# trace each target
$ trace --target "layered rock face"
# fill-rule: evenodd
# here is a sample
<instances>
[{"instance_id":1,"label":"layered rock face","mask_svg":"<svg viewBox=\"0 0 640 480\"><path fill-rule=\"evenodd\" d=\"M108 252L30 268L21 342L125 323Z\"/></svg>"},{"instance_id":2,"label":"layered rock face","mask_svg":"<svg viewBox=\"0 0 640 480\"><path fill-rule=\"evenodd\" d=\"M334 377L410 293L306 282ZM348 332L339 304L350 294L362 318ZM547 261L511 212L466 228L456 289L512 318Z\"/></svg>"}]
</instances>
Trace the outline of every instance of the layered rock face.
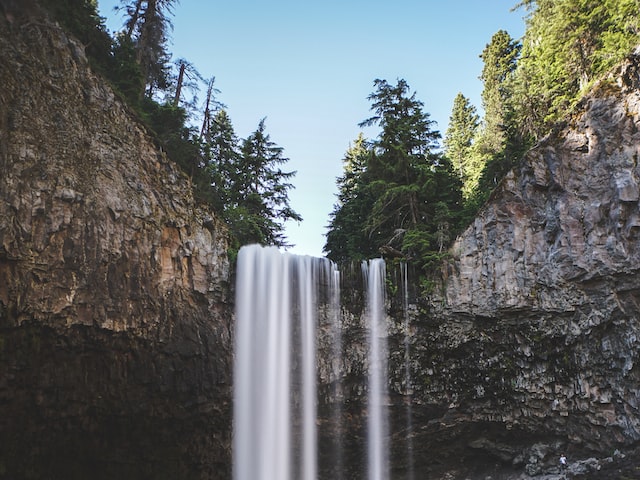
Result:
<instances>
[{"instance_id":1,"label":"layered rock face","mask_svg":"<svg viewBox=\"0 0 640 480\"><path fill-rule=\"evenodd\" d=\"M228 478L230 466L230 308L226 229L215 216L195 205L188 179L171 163L107 85L92 74L80 45L44 19L9 24L2 16L0 25L0 478Z\"/></svg>"},{"instance_id":2,"label":"layered rock face","mask_svg":"<svg viewBox=\"0 0 640 480\"><path fill-rule=\"evenodd\" d=\"M502 466L533 475L553 474L562 451L575 461L592 457L599 460L589 467L613 469L594 478L618 478L613 472L619 462L611 457L613 451L634 447L640 439L640 368L638 364L640 348L640 206L640 128L640 57L632 56L588 94L566 121L528 153L522 163L505 178L470 227L460 236L452 250L452 258L443 269L443 284L426 316L415 318L412 346L418 358L414 368L415 401L441 409L440 414L431 414L423 425L427 440L417 444L434 447L441 462L448 454L437 446L438 439L453 439L458 456L449 472L464 471L464 457L489 456Z\"/></svg>"},{"instance_id":3,"label":"layered rock face","mask_svg":"<svg viewBox=\"0 0 640 480\"><path fill-rule=\"evenodd\" d=\"M442 282L428 298L421 297L412 305L403 305L401 289L390 297L391 310L388 318L391 456L392 479L552 479L565 478L618 479L639 477L638 444L640 437L640 276L640 165L640 57L632 56L591 91L568 118L526 155L523 161L504 179L475 220L457 240L442 270ZM366 329L360 313L363 300L357 294L359 286L348 285L343 294L343 357L340 377L325 375L323 386L321 444L327 453L340 432L347 478L366 478ZM322 478L334 478L337 474L329 454L321 457ZM392 284L401 286L400 273L388 264ZM342 427L331 418L330 410L339 404ZM566 471L560 470L559 459L563 453L570 459ZM331 382L338 382L340 391L337 399Z\"/></svg>"}]
</instances>

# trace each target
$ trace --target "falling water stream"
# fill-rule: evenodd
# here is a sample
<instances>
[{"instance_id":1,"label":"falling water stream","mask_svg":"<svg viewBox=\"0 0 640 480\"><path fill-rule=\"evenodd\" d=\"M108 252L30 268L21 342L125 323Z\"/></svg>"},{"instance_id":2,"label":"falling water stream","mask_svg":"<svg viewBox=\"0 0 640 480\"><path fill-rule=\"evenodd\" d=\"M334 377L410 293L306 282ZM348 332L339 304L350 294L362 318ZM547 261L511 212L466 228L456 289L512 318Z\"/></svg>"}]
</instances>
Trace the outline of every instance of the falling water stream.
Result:
<instances>
[{"instance_id":1,"label":"falling water stream","mask_svg":"<svg viewBox=\"0 0 640 480\"><path fill-rule=\"evenodd\" d=\"M332 355L338 356L331 361L334 378L340 377L342 340L339 301L339 275L334 264L325 259L282 253L274 247L247 246L240 250L237 264L234 386L233 480L316 480L318 475L317 388L317 337L320 302L329 309L328 317L332 324ZM368 480L387 480L389 476L387 402L387 359L385 303L385 262L378 259L363 263L362 268L366 291L365 323L368 328L368 366L367 430ZM335 420L342 415L340 402L342 395L338 381L333 397L336 404ZM342 478L342 458L335 458L339 473L335 478ZM321 296L321 286L329 290Z\"/></svg>"},{"instance_id":2,"label":"falling water stream","mask_svg":"<svg viewBox=\"0 0 640 480\"><path fill-rule=\"evenodd\" d=\"M388 424L385 412L385 406L387 402L387 350L384 308L385 300L385 262L379 258L368 262L364 262L362 266L366 289L366 313L369 324L369 350L368 423L368 468L369 480L385 480L389 477L388 466Z\"/></svg>"},{"instance_id":3,"label":"falling water stream","mask_svg":"<svg viewBox=\"0 0 640 480\"><path fill-rule=\"evenodd\" d=\"M406 263L401 263L401 287L403 303L403 314L404 320L403 324L404 332L404 353L405 375L406 418L406 436L407 476L407 480L414 480L415 476L414 467L413 421L413 414L412 405L413 389L411 371L411 362L410 340L411 336L410 327L409 302L408 279L408 267Z\"/></svg>"}]
</instances>

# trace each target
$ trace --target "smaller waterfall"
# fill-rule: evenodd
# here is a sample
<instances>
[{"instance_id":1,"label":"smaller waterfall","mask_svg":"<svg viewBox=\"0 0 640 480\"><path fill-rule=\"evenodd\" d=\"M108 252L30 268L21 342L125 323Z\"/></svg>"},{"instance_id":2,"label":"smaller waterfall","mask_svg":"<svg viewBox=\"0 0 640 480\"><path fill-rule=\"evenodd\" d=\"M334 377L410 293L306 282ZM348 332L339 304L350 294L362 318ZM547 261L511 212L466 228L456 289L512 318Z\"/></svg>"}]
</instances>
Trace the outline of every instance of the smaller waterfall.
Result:
<instances>
[{"instance_id":1,"label":"smaller waterfall","mask_svg":"<svg viewBox=\"0 0 640 480\"><path fill-rule=\"evenodd\" d=\"M343 480L344 476L343 435L343 427L342 422L344 395L342 379L343 365L342 324L340 301L340 274L338 270L334 270L329 273L329 291L330 295L329 302L329 316L331 328L331 365L330 380L333 386L332 391L332 399L333 403L332 414L332 419L334 426L335 436L333 439L333 450L332 454L335 464L335 480Z\"/></svg>"},{"instance_id":2,"label":"smaller waterfall","mask_svg":"<svg viewBox=\"0 0 640 480\"><path fill-rule=\"evenodd\" d=\"M411 363L410 340L411 334L410 330L409 309L408 274L408 267L406 263L401 263L401 283L403 299L404 331L404 351L405 373L406 422L406 461L408 470L407 475L407 480L414 480L415 476L414 463L413 424L413 412L412 408L413 398L413 389L411 373Z\"/></svg>"},{"instance_id":3,"label":"smaller waterfall","mask_svg":"<svg viewBox=\"0 0 640 480\"><path fill-rule=\"evenodd\" d=\"M369 324L369 359L368 412L368 480L387 480L389 476L388 414L386 406L388 402L387 379L387 333L385 323L385 262L381 258L362 263L363 275L366 287L366 313Z\"/></svg>"}]
</instances>

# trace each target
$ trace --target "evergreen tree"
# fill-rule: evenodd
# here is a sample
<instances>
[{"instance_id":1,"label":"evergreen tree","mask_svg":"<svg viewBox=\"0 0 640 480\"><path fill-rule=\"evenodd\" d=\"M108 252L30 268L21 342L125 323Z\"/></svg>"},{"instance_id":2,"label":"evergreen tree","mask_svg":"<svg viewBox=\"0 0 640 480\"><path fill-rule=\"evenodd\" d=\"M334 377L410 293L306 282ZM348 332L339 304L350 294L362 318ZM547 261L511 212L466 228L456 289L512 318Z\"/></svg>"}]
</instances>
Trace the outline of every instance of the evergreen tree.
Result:
<instances>
[{"instance_id":1,"label":"evergreen tree","mask_svg":"<svg viewBox=\"0 0 640 480\"><path fill-rule=\"evenodd\" d=\"M368 97L372 102L371 110L376 114L363 122L359 126L377 125L382 129L378 139L373 142L373 152L367 168L369 187L376 199L367 223L370 238L379 246L395 244L401 238L398 234L407 229L414 227L425 219L425 205L421 198L424 176L428 174L433 165L432 150L436 145L440 135L431 128L434 123L422 109L423 103L415 99L415 92L409 95L409 85L401 78L395 86L391 85L385 80L376 79L373 84L377 90Z\"/></svg>"},{"instance_id":2,"label":"evergreen tree","mask_svg":"<svg viewBox=\"0 0 640 480\"><path fill-rule=\"evenodd\" d=\"M212 190L210 200L214 208L221 213L239 203L238 192L234 191L236 187L237 176L236 171L239 167L240 160L239 141L230 118L225 110L219 110L214 116L209 129L204 137L204 145L207 161L206 170L208 174L206 177Z\"/></svg>"},{"instance_id":3,"label":"evergreen tree","mask_svg":"<svg viewBox=\"0 0 640 480\"><path fill-rule=\"evenodd\" d=\"M462 93L458 93L454 100L453 108L444 140L445 152L463 185L463 196L467 199L476 187L480 172L478 167L475 163L471 148L479 126L479 118L476 109Z\"/></svg>"},{"instance_id":4,"label":"evergreen tree","mask_svg":"<svg viewBox=\"0 0 640 480\"><path fill-rule=\"evenodd\" d=\"M512 94L512 78L516 68L521 46L518 42L513 39L506 31L501 30L494 34L480 56L483 61L483 69L480 78L483 83L482 102L485 113L483 126L482 145L486 152L494 154L502 151L506 140L505 131L511 105L509 101Z\"/></svg>"},{"instance_id":5,"label":"evergreen tree","mask_svg":"<svg viewBox=\"0 0 640 480\"><path fill-rule=\"evenodd\" d=\"M359 176L358 190L363 195L362 202L373 201L363 222L369 248L393 255L400 254L417 259L421 262L428 261L431 253L442 249L457 227L456 215L460 208L460 185L447 160L435 152L440 134L432 128L434 123L423 110L423 103L418 100L405 81L401 79L393 86L386 81L378 79L374 83L376 91L368 97L372 102L373 116L361 123L361 126L378 125L381 129L379 136L372 142L365 169Z\"/></svg>"},{"instance_id":6,"label":"evergreen tree","mask_svg":"<svg viewBox=\"0 0 640 480\"><path fill-rule=\"evenodd\" d=\"M364 227L368 215L371 211L374 201L369 189L366 188L366 169L372 152L365 139L364 135L360 133L354 143L347 151L343 160L343 175L337 179L338 193L338 201L330 215L330 221L323 250L331 260L338 262L350 260L361 260L375 256L377 252L375 248L369 240Z\"/></svg>"},{"instance_id":7,"label":"evergreen tree","mask_svg":"<svg viewBox=\"0 0 640 480\"><path fill-rule=\"evenodd\" d=\"M285 247L289 246L283 234L284 222L291 220L301 221L302 217L289 206L288 191L294 186L287 181L296 175L295 171L286 172L278 167L289 160L283 156L283 149L270 140L270 136L266 132L265 119L260 122L257 130L242 142L240 159L231 184L231 206L228 211L228 218L241 244L258 243Z\"/></svg>"},{"instance_id":8,"label":"evergreen tree","mask_svg":"<svg viewBox=\"0 0 640 480\"><path fill-rule=\"evenodd\" d=\"M136 59L140 69L144 83L144 90L139 93L141 97L144 93L150 99L157 90L165 90L169 85L170 68L169 63L170 55L167 49L168 31L172 26L168 16L171 12L175 0L122 0L128 17L125 23L125 37L135 45Z\"/></svg>"},{"instance_id":9,"label":"evergreen tree","mask_svg":"<svg viewBox=\"0 0 640 480\"><path fill-rule=\"evenodd\" d=\"M471 151L474 174L474 181L465 192L468 214L473 214L475 209L486 199L491 191L521 156L526 146L526 142L520 134L516 122L513 99L514 85L514 73L517 68L521 45L503 29L494 34L480 56L484 63L482 73L480 77L483 82L482 101L485 115Z\"/></svg>"},{"instance_id":10,"label":"evergreen tree","mask_svg":"<svg viewBox=\"0 0 640 480\"><path fill-rule=\"evenodd\" d=\"M519 128L536 138L544 135L552 123L558 120L576 102L584 88L631 51L639 41L640 25L639 5L637 0L528 0L518 4L528 8L527 29L524 37L523 56L517 71L518 89L517 93L518 117L525 120Z\"/></svg>"}]
</instances>

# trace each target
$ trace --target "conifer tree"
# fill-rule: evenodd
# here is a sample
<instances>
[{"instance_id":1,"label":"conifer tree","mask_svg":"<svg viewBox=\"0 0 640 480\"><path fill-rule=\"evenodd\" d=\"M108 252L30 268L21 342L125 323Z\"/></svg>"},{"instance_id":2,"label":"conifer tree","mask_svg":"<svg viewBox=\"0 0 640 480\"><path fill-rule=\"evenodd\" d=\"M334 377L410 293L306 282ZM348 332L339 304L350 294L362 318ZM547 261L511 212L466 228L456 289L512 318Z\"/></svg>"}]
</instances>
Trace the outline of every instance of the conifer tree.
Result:
<instances>
[{"instance_id":1,"label":"conifer tree","mask_svg":"<svg viewBox=\"0 0 640 480\"><path fill-rule=\"evenodd\" d=\"M528 8L527 27L523 42L523 55L517 71L517 93L518 118L524 120L520 129L536 138L544 135L552 123L558 120L576 102L584 88L631 51L640 40L640 6L637 0L526 0L517 5Z\"/></svg>"},{"instance_id":2,"label":"conifer tree","mask_svg":"<svg viewBox=\"0 0 640 480\"><path fill-rule=\"evenodd\" d=\"M368 215L371 211L374 201L366 182L366 170L371 154L371 150L363 134L360 133L354 143L350 145L343 159L343 175L337 179L338 193L338 201L330 215L330 221L323 250L330 259L337 262L351 260L360 260L376 256L377 250L369 240L364 227Z\"/></svg>"},{"instance_id":3,"label":"conifer tree","mask_svg":"<svg viewBox=\"0 0 640 480\"><path fill-rule=\"evenodd\" d=\"M126 39L135 45L136 57L144 82L144 91L139 92L141 97L144 93L150 99L156 91L166 89L169 84L169 74L170 70L169 63L170 55L167 48L168 32L172 26L168 15L172 13L172 8L176 0L122 0L128 17L125 23Z\"/></svg>"},{"instance_id":4,"label":"conifer tree","mask_svg":"<svg viewBox=\"0 0 640 480\"><path fill-rule=\"evenodd\" d=\"M486 152L494 154L502 151L506 140L506 125L511 107L510 100L512 92L512 78L517 66L521 45L503 29L494 34L480 56L483 61L483 68L480 78L483 83L482 102L485 113L483 125L482 146Z\"/></svg>"},{"instance_id":5,"label":"conifer tree","mask_svg":"<svg viewBox=\"0 0 640 480\"><path fill-rule=\"evenodd\" d=\"M461 198L461 184L448 159L437 152L439 133L433 128L435 124L423 110L423 104L410 89L406 81L401 79L394 85L379 79L374 82L375 91L369 97L374 115L359 125L363 126L376 125L380 127L378 138L367 142L362 134L348 150L343 161L344 173L338 180L338 202L332 211L324 250L329 258L336 261L357 260L380 255L391 256L403 256L424 271L445 252L460 226Z\"/></svg>"},{"instance_id":6,"label":"conifer tree","mask_svg":"<svg viewBox=\"0 0 640 480\"><path fill-rule=\"evenodd\" d=\"M228 217L241 243L258 243L285 247L289 246L284 236L284 222L292 220L301 222L302 218L289 204L288 191L294 186L288 181L297 173L293 171L285 172L279 167L290 159L283 156L283 149L274 143L266 132L265 118L259 122L258 129L242 142L240 159L231 183L232 202Z\"/></svg>"},{"instance_id":7,"label":"conifer tree","mask_svg":"<svg viewBox=\"0 0 640 480\"><path fill-rule=\"evenodd\" d=\"M410 94L410 88L406 81L401 78L394 87L385 80L376 79L373 84L377 90L368 97L372 102L371 110L376 114L363 122L359 126L377 125L382 129L378 139L373 142L373 152L368 167L369 185L376 199L367 225L371 238L375 238L375 243L380 246L387 244L398 238L397 231L414 227L425 218L425 205L421 198L421 188L424 183L423 176L429 174L430 167L433 166L432 150L440 137L439 132L431 129L434 123L422 109L423 104L415 98L415 92Z\"/></svg>"},{"instance_id":8,"label":"conifer tree","mask_svg":"<svg viewBox=\"0 0 640 480\"><path fill-rule=\"evenodd\" d=\"M483 82L482 101L485 114L472 149L472 154L475 173L482 172L471 189L464 192L469 204L479 206L501 179L522 155L526 143L516 127L513 98L514 86L514 73L517 68L521 45L502 29L494 34L480 56L483 61L483 69L480 77Z\"/></svg>"},{"instance_id":9,"label":"conifer tree","mask_svg":"<svg viewBox=\"0 0 640 480\"><path fill-rule=\"evenodd\" d=\"M444 140L445 152L463 185L463 195L466 199L474 189L480 174L478 167L475 163L471 148L479 126L479 118L476 109L462 93L458 93L455 97L449 123Z\"/></svg>"},{"instance_id":10,"label":"conifer tree","mask_svg":"<svg viewBox=\"0 0 640 480\"><path fill-rule=\"evenodd\" d=\"M223 213L238 203L236 188L235 184L240 161L239 142L230 118L225 110L219 110L214 116L204 138L204 145L205 155L207 159L206 172L211 191L210 201L216 210Z\"/></svg>"}]
</instances>

